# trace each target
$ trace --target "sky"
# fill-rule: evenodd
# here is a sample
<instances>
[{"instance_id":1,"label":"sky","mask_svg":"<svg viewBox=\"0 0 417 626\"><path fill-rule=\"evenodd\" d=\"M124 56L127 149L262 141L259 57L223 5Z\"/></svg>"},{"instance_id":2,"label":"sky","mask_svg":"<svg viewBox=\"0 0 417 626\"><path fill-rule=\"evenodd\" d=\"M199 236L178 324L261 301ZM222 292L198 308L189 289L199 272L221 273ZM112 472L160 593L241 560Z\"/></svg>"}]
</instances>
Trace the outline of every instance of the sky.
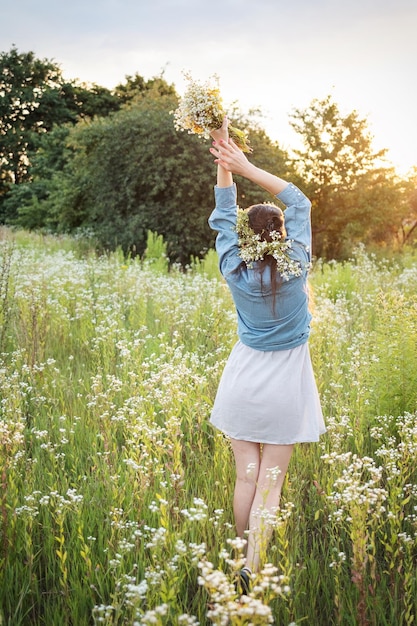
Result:
<instances>
[{"instance_id":1,"label":"sky","mask_svg":"<svg viewBox=\"0 0 417 626\"><path fill-rule=\"evenodd\" d=\"M330 94L343 115L355 111L367 121L375 150L388 149L387 157L401 175L417 164L417 0L63 0L0 0L0 51L7 52L14 44L20 52L33 51L38 58L53 60L61 67L64 77L111 88L125 81L126 76L138 73L146 79L161 75L182 94L186 86L183 72L188 71L196 80L204 82L214 75L218 76L221 92L226 108L236 102L243 113L258 107L262 113L262 125L270 137L288 150L299 147L299 139L290 126L290 117L294 110L307 108L313 99L321 99Z\"/></svg>"}]
</instances>

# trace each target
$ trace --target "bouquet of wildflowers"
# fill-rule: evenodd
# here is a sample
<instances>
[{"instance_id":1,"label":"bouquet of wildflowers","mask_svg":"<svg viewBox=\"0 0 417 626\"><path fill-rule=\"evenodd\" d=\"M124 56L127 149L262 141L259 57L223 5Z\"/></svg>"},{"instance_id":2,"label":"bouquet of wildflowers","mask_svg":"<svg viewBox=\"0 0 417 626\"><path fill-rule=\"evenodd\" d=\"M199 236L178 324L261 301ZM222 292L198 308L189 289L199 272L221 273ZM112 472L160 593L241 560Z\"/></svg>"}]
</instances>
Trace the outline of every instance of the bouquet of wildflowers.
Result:
<instances>
[{"instance_id":1,"label":"bouquet of wildflowers","mask_svg":"<svg viewBox=\"0 0 417 626\"><path fill-rule=\"evenodd\" d=\"M223 107L218 84L218 77L212 77L217 81L215 85L208 81L202 84L194 81L189 73L184 73L184 77L188 80L188 86L184 95L180 101L178 108L174 112L174 123L176 130L182 131L186 130L191 134L196 134L208 139L211 131L221 127L225 114ZM251 152L245 132L235 128L229 124L228 129L229 135L240 149L244 152Z\"/></svg>"}]
</instances>

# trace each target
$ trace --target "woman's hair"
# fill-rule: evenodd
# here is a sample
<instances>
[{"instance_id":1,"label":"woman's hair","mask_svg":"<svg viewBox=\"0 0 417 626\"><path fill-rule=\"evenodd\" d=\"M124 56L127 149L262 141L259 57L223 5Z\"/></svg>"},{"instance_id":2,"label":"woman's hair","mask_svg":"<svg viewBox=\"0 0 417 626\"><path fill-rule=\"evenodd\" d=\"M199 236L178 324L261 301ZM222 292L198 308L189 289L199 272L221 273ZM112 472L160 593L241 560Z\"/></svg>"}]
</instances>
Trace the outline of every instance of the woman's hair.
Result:
<instances>
[{"instance_id":1,"label":"woman's hair","mask_svg":"<svg viewBox=\"0 0 417 626\"><path fill-rule=\"evenodd\" d=\"M286 231L284 223L284 213L279 207L269 204L257 204L249 207L247 211L249 219L249 223L254 233L260 236L261 240L271 241L271 231L279 232L283 241L286 237ZM261 290L263 285L263 273L268 265L270 269L271 288L273 300L273 307L275 307L275 300L277 291L281 282L280 276L277 272L276 267L276 261L272 255L265 255L264 258L257 263L257 270L260 274ZM236 271L241 271L245 264L243 261Z\"/></svg>"},{"instance_id":2,"label":"woman's hair","mask_svg":"<svg viewBox=\"0 0 417 626\"><path fill-rule=\"evenodd\" d=\"M249 218L249 223L255 234L259 234L261 238L267 241L271 241L270 232L275 231L281 233L281 239L285 239L286 233L284 223L284 213L279 207L269 204L257 204L249 207L247 211Z\"/></svg>"}]
</instances>

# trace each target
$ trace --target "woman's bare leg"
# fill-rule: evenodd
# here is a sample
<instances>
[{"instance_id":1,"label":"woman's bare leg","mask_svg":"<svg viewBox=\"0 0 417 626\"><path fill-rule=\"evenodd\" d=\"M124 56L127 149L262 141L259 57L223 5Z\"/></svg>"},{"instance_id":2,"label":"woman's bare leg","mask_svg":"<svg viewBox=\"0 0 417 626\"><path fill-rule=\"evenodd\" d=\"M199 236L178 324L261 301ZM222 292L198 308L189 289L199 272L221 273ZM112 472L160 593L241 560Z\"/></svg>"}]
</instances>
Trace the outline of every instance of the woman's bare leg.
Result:
<instances>
[{"instance_id":1,"label":"woman's bare leg","mask_svg":"<svg viewBox=\"0 0 417 626\"><path fill-rule=\"evenodd\" d=\"M253 499L249 519L249 532L247 549L246 564L254 573L259 570L261 558L265 553L271 536L273 522L279 507L281 491L294 446L286 445L264 444L262 448L262 455L257 480L256 488Z\"/></svg>"},{"instance_id":2,"label":"woman's bare leg","mask_svg":"<svg viewBox=\"0 0 417 626\"><path fill-rule=\"evenodd\" d=\"M237 536L243 538L246 530L248 529L250 513L255 495L260 465L260 444L252 442L231 439L231 443L235 459L236 471L236 479L234 495L233 506Z\"/></svg>"},{"instance_id":3,"label":"woman's bare leg","mask_svg":"<svg viewBox=\"0 0 417 626\"><path fill-rule=\"evenodd\" d=\"M253 571L258 571L260 564L261 556L266 550L272 532L271 521L275 516L279 507L281 491L294 446L290 445L260 444L259 443L230 439L235 459L236 469L236 479L233 506L237 536L245 537L245 532L249 529L246 562L246 566Z\"/></svg>"}]
</instances>

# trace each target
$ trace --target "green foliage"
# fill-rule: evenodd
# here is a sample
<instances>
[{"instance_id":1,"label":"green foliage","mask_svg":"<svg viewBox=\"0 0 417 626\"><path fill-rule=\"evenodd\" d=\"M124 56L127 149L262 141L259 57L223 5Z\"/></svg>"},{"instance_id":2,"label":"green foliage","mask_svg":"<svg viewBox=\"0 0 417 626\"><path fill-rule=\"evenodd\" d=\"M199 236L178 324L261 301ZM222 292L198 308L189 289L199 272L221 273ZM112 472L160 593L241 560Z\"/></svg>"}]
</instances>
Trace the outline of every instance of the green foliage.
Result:
<instances>
[{"instance_id":1,"label":"green foliage","mask_svg":"<svg viewBox=\"0 0 417 626\"><path fill-rule=\"evenodd\" d=\"M406 207L406 211L402 218L401 227L399 230L398 235L399 244L402 246L414 243L417 241L416 237L417 235L417 167L414 167L410 174L405 182L406 188L406 196L407 200Z\"/></svg>"},{"instance_id":2,"label":"green foliage","mask_svg":"<svg viewBox=\"0 0 417 626\"><path fill-rule=\"evenodd\" d=\"M3 182L4 186L22 182L27 178L27 163L25 157L27 150L33 148L35 135L48 129L48 116L52 103L47 92L56 89L61 79L59 67L51 61L37 59L32 52L20 54L14 46L9 53L0 53L0 91L2 95L0 102L0 158L2 162L2 166L7 173L7 177ZM2 187L1 194L6 190Z\"/></svg>"},{"instance_id":3,"label":"green foliage","mask_svg":"<svg viewBox=\"0 0 417 626\"><path fill-rule=\"evenodd\" d=\"M191 262L191 268L193 272L204 275L209 278L213 278L218 280L222 280L222 278L219 267L219 261L217 253L214 248L210 248L207 252L203 258L193 258Z\"/></svg>"},{"instance_id":4,"label":"green foliage","mask_svg":"<svg viewBox=\"0 0 417 626\"><path fill-rule=\"evenodd\" d=\"M66 99L71 103L74 111L74 115L70 121L75 122L80 118L85 118L104 117L120 109L121 103L120 98L110 90L97 84L88 85L84 84L80 84L76 81L65 83L62 87L65 91Z\"/></svg>"},{"instance_id":5,"label":"green foliage","mask_svg":"<svg viewBox=\"0 0 417 626\"><path fill-rule=\"evenodd\" d=\"M215 166L211 164L207 143L194 136L176 133L171 114L177 101L174 97L149 91L114 115L88 123L79 123L70 134L68 145L73 152L63 173L52 178L53 190L48 201L52 218L63 230L91 229L104 249L111 250L119 246L127 253L142 255L145 249L148 230L162 235L167 246L167 254L171 262L188 263L191 257L201 257L214 241L214 235L206 223L213 206L213 186L215 179ZM256 132L252 138L259 153L254 162L272 167L284 162L284 155L262 132ZM252 203L260 200L260 190L246 181L239 181L239 191L242 202Z\"/></svg>"},{"instance_id":6,"label":"green foliage","mask_svg":"<svg viewBox=\"0 0 417 626\"><path fill-rule=\"evenodd\" d=\"M89 87L79 84L75 81L66 81L63 77L59 66L51 60L37 58L33 52L20 53L15 46L9 51L0 54L0 91L2 95L0 103L0 158L2 162L2 172L0 192L0 199L16 185L30 183L32 179L31 166L32 158L38 149L42 136L52 130L54 126L69 123L74 124L79 118L105 115L120 108L121 100L107 89L96 85ZM15 206L13 201L6 206L0 207L0 220L9 223L15 219L16 213L10 210ZM39 189L34 189L31 195L36 196L37 202L42 201L44 194L39 193Z\"/></svg>"},{"instance_id":7,"label":"green foliage","mask_svg":"<svg viewBox=\"0 0 417 626\"><path fill-rule=\"evenodd\" d=\"M37 150L30 155L31 165L30 169L31 181L13 186L5 198L2 205L3 216L6 223L29 229L48 229L57 230L58 226L55 216L55 205L50 203L49 198L56 188L55 174L62 171L68 158L69 150L66 146L66 142L70 129L69 125L56 126L49 132L42 135L39 139Z\"/></svg>"},{"instance_id":8,"label":"green foliage","mask_svg":"<svg viewBox=\"0 0 417 626\"><path fill-rule=\"evenodd\" d=\"M163 75L146 80L137 73L133 76L125 76L125 82L116 86L114 93L123 104L130 104L135 101L149 95L154 97L163 96L176 96L176 92L174 86L167 83L163 77Z\"/></svg>"},{"instance_id":9,"label":"green foliage","mask_svg":"<svg viewBox=\"0 0 417 626\"><path fill-rule=\"evenodd\" d=\"M52 129L54 125L60 125L70 122L74 123L79 117L106 114L120 107L120 101L107 89L94 85L90 88L65 81L57 64L47 59L39 60L33 52L21 53L14 47L9 51L0 54L0 88L2 95L0 106L0 156L7 172L9 183L18 184L29 180L30 161L27 156L38 148L39 137Z\"/></svg>"},{"instance_id":10,"label":"green foliage","mask_svg":"<svg viewBox=\"0 0 417 626\"><path fill-rule=\"evenodd\" d=\"M168 270L169 264L166 249L166 244L163 239L162 235L158 235L149 231L147 235L146 249L145 250L143 256L144 263L149 267L159 272L163 272Z\"/></svg>"},{"instance_id":11,"label":"green foliage","mask_svg":"<svg viewBox=\"0 0 417 626\"><path fill-rule=\"evenodd\" d=\"M212 203L212 181L207 166L207 148L194 137L189 137L184 142L174 130L170 111L176 102L170 97L164 96L157 99L146 98L112 116L87 124L80 123L71 134L69 145L75 152L62 176L57 178L58 186L53 198L61 228L72 230L79 227L92 229L103 248L112 250L119 246L127 253L142 254L145 248L148 230L164 235L171 261L186 262L190 254L199 255L208 247L213 238L207 224L208 213Z\"/></svg>"}]
</instances>

